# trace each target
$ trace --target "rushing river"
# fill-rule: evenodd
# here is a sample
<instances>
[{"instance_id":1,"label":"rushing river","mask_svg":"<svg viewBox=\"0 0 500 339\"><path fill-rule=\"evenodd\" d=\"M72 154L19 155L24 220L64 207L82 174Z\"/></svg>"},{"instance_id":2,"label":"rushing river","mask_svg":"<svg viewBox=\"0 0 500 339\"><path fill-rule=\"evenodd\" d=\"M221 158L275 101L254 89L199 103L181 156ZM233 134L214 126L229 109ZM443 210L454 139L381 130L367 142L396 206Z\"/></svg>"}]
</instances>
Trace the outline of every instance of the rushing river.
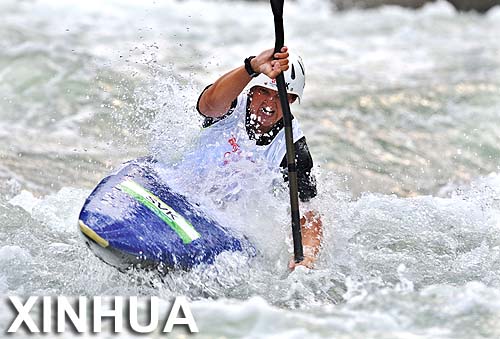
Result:
<instances>
[{"instance_id":1,"label":"rushing river","mask_svg":"<svg viewBox=\"0 0 500 339\"><path fill-rule=\"evenodd\" d=\"M416 11L393 7L367 11L334 12L327 0L303 0L285 4L286 44L303 56L308 80L302 103L291 107L303 127L314 159L319 195L307 206L321 211L326 237L316 269L287 272L290 247L286 192L262 190L276 178L245 169L250 174L226 178L220 189L213 190L213 183L223 180L215 170L202 180L182 171L173 174L178 189L212 211L221 223L245 231L261 253L251 261L238 256L221 256L215 265L174 273L162 280L142 272L121 273L98 260L79 237L77 226L78 212L91 190L100 179L125 160L152 153L168 163L176 163L192 145L201 121L194 108L199 91L226 71L241 64L244 58L274 45L273 19L268 2L218 1L127 1L0 0L0 289L1 295L87 295L156 295L167 301L178 295L187 295L200 330L199 338L500 338L500 173L500 9L485 14L457 14L449 4L439 1ZM3 303L0 307L0 329L3 333L11 316ZM238 195L238 199L227 199L227 189ZM168 337L184 337L182 331Z\"/></svg>"}]
</instances>

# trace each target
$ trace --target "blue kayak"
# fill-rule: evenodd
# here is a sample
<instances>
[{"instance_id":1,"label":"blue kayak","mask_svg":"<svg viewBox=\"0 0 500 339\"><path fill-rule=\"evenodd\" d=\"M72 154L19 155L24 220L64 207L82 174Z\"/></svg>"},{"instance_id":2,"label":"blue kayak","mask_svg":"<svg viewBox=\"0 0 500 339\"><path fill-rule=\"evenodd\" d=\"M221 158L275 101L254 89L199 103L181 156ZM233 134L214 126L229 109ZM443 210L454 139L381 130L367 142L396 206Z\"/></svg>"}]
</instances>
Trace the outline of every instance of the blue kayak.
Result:
<instances>
[{"instance_id":1,"label":"blue kayak","mask_svg":"<svg viewBox=\"0 0 500 339\"><path fill-rule=\"evenodd\" d=\"M126 269L130 267L155 268L165 271L172 269L189 269L200 264L211 264L220 253L228 251L233 252L245 252L253 255L255 251L253 247L245 237L235 234L212 219L198 206L189 202L185 197L173 191L159 176L157 168L161 165L150 157L145 157L128 162L120 169L102 180L87 199L80 213L79 226L86 242L96 255L107 263L120 269Z\"/></svg>"}]
</instances>

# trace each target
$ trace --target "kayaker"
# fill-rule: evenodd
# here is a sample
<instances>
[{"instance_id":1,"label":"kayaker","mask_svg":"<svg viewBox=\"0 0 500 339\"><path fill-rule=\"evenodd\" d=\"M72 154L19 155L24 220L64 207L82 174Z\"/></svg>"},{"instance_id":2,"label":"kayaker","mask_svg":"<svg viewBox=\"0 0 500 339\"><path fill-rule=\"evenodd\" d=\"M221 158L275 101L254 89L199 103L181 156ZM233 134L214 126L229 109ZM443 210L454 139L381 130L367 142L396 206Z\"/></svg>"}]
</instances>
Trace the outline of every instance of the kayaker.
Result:
<instances>
[{"instance_id":1,"label":"kayaker","mask_svg":"<svg viewBox=\"0 0 500 339\"><path fill-rule=\"evenodd\" d=\"M208 134L214 134L208 141L223 137L223 142L213 142L214 146L211 157L218 157L225 162L232 161L242 154L249 154L243 149L248 143L248 139L253 141L256 148L272 167L283 169L285 181L287 179L286 148L283 125L283 116L275 79L280 73L284 72L289 104L301 101L305 84L305 70L301 57L290 57L287 47L283 47L279 53L274 53L273 49L266 50L258 55L246 58L243 64L220 77L217 81L205 88L197 101L197 109L204 118L203 126ZM297 167L299 198L303 203L317 196L316 182L312 172L313 162L303 133L295 117L292 122ZM319 212L310 210L301 216L302 240L304 251L304 260L297 264L312 268L320 248L322 236L322 224ZM296 264L292 259L289 265L290 269L294 269Z\"/></svg>"}]
</instances>

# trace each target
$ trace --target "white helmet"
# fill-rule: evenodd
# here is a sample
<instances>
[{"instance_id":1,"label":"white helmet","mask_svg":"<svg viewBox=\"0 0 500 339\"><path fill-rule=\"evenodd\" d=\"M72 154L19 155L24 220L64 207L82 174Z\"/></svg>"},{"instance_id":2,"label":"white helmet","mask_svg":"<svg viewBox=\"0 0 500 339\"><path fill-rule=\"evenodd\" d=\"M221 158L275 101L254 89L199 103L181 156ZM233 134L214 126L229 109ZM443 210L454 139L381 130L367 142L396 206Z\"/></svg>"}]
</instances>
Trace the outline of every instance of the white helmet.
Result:
<instances>
[{"instance_id":1,"label":"white helmet","mask_svg":"<svg viewBox=\"0 0 500 339\"><path fill-rule=\"evenodd\" d=\"M300 103L305 85L305 68L301 57L290 54L289 59L289 69L284 72L285 81L287 90L287 93L297 95ZM251 88L255 86L259 86L278 91L276 79L272 79L264 74L260 74L250 82L247 88L251 89Z\"/></svg>"}]
</instances>

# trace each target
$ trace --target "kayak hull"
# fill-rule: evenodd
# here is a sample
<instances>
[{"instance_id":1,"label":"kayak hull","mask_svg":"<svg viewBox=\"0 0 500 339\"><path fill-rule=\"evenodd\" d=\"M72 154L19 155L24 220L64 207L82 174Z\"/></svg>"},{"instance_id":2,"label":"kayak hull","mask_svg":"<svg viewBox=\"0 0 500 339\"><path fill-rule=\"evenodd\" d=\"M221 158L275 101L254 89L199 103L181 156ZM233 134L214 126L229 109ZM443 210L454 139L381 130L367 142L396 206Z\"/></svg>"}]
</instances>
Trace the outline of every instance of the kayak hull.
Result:
<instances>
[{"instance_id":1,"label":"kayak hull","mask_svg":"<svg viewBox=\"0 0 500 339\"><path fill-rule=\"evenodd\" d=\"M161 165L149 156L131 161L123 165L119 170L103 179L86 200L79 217L80 230L87 244L100 259L122 270L131 267L173 269L189 269L200 264L211 264L220 253L228 251L254 253L253 247L245 237L235 234L208 216L206 212L183 196L173 191L159 174L158 169Z\"/></svg>"}]
</instances>

